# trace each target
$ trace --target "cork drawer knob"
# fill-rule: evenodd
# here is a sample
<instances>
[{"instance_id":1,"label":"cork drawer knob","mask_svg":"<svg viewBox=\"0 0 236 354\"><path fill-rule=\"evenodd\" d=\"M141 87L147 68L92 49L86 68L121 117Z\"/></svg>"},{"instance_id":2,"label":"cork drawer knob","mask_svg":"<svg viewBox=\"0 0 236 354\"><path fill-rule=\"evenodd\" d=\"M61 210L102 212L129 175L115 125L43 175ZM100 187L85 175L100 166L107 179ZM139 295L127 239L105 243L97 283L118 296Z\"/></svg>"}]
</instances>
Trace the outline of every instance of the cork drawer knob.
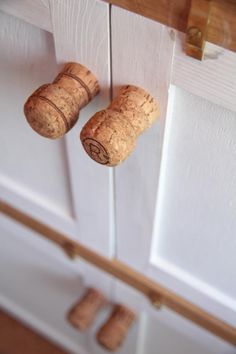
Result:
<instances>
[{"instance_id":1,"label":"cork drawer knob","mask_svg":"<svg viewBox=\"0 0 236 354\"><path fill-rule=\"evenodd\" d=\"M68 319L72 326L80 330L80 331L84 331L90 327L94 320L98 312L101 308L107 301L104 295L98 290L90 287L80 301L73 306L68 315Z\"/></svg>"},{"instance_id":2,"label":"cork drawer knob","mask_svg":"<svg viewBox=\"0 0 236 354\"><path fill-rule=\"evenodd\" d=\"M116 306L110 317L106 323L100 329L97 334L97 341L105 348L110 351L114 351L119 348L125 339L127 335L129 329L135 319L135 314L130 310L126 307L122 305L116 305Z\"/></svg>"},{"instance_id":3,"label":"cork drawer knob","mask_svg":"<svg viewBox=\"0 0 236 354\"><path fill-rule=\"evenodd\" d=\"M96 113L85 125L82 130L80 135L81 141L85 150L92 159L101 164L109 166L116 166L128 157L135 147L137 138L145 129L149 128L152 124L159 116L159 106L155 100L144 90L138 87L129 85L121 88L118 95L105 110Z\"/></svg>"},{"instance_id":4,"label":"cork drawer knob","mask_svg":"<svg viewBox=\"0 0 236 354\"><path fill-rule=\"evenodd\" d=\"M84 66L78 63L67 63L58 75L52 84L45 84L40 87L29 97L24 106L24 111L26 118L32 129L42 136L53 139L61 137L71 129L78 119L80 109L88 104L88 103L99 91L99 86L96 77Z\"/></svg>"}]
</instances>

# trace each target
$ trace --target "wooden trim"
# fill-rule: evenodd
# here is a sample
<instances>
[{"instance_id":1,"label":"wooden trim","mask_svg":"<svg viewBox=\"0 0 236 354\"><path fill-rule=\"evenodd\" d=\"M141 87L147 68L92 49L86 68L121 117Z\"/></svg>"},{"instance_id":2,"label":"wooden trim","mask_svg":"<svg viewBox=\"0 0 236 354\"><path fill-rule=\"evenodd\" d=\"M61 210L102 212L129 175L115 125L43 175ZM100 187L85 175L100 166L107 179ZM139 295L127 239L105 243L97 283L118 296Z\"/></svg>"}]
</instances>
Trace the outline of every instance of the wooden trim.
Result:
<instances>
[{"instance_id":1,"label":"wooden trim","mask_svg":"<svg viewBox=\"0 0 236 354\"><path fill-rule=\"evenodd\" d=\"M103 0L105 1L128 10L157 21L163 24L182 32L186 33L189 13L190 10L191 0ZM233 0L211 0L212 4L211 7L209 23L206 40L215 44L236 52L236 2Z\"/></svg>"},{"instance_id":2,"label":"wooden trim","mask_svg":"<svg viewBox=\"0 0 236 354\"><path fill-rule=\"evenodd\" d=\"M236 328L215 317L182 297L164 287L142 274L116 259L109 259L100 255L79 243L72 240L63 234L55 230L4 202L0 201L0 212L33 230L42 236L62 247L65 252L71 256L78 256L109 274L113 276L146 295L154 304L160 304L164 305L198 325L211 332L217 336L236 346Z\"/></svg>"},{"instance_id":3,"label":"wooden trim","mask_svg":"<svg viewBox=\"0 0 236 354\"><path fill-rule=\"evenodd\" d=\"M208 0L191 0L191 7L188 18L188 22L186 36L186 44L185 48L186 54L199 60L202 60L204 52L206 38L209 25L210 15L211 6L212 2Z\"/></svg>"}]
</instances>

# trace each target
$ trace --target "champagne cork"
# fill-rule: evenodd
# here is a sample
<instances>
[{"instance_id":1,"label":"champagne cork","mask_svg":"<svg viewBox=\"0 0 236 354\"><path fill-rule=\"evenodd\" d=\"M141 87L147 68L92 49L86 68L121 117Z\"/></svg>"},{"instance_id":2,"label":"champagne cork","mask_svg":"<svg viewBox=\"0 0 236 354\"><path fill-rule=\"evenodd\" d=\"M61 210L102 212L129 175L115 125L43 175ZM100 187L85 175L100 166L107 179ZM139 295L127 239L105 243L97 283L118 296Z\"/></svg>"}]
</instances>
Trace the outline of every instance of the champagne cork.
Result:
<instances>
[{"instance_id":1,"label":"champagne cork","mask_svg":"<svg viewBox=\"0 0 236 354\"><path fill-rule=\"evenodd\" d=\"M71 129L78 120L80 109L87 105L92 98L99 93L99 86L96 77L85 67L77 63L67 63L58 75L52 84L47 84L43 85L38 89L29 97L24 106L24 111L26 118L32 129L42 136L53 139L61 137Z\"/></svg>"},{"instance_id":2,"label":"champagne cork","mask_svg":"<svg viewBox=\"0 0 236 354\"><path fill-rule=\"evenodd\" d=\"M106 323L100 329L97 334L97 339L99 343L109 351L114 351L120 347L125 339L127 335L129 329L136 317L134 313L123 305L116 305L115 309Z\"/></svg>"},{"instance_id":3,"label":"champagne cork","mask_svg":"<svg viewBox=\"0 0 236 354\"><path fill-rule=\"evenodd\" d=\"M99 291L93 288L89 288L81 300L76 304L73 307L70 311L68 315L68 319L69 321L72 325L73 326L81 331L85 331L93 322L96 316L96 315L101 308L106 302L106 299L104 295Z\"/></svg>"},{"instance_id":4,"label":"champagne cork","mask_svg":"<svg viewBox=\"0 0 236 354\"><path fill-rule=\"evenodd\" d=\"M129 85L121 88L118 95L105 110L96 113L85 125L82 130L80 135L81 141L85 150L92 159L101 164L109 166L115 166L119 164L127 158L135 148L137 138L141 133L152 125L160 115L158 103L146 91L138 87Z\"/></svg>"}]
</instances>

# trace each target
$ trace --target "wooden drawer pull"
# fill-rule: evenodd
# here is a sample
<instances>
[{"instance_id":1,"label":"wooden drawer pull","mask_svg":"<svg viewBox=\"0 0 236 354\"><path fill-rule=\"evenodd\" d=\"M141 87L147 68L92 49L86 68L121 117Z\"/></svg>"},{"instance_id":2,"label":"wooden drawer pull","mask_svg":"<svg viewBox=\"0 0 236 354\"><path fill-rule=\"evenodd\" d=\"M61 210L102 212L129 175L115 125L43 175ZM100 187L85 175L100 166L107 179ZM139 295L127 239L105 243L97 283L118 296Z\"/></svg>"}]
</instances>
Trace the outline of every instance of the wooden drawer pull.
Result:
<instances>
[{"instance_id":1,"label":"wooden drawer pull","mask_svg":"<svg viewBox=\"0 0 236 354\"><path fill-rule=\"evenodd\" d=\"M135 314L129 309L122 305L116 305L116 306L110 317L107 322L103 325L97 334L97 339L100 344L107 349L111 351L114 351L120 347L127 335L129 329L135 319Z\"/></svg>"},{"instance_id":2,"label":"wooden drawer pull","mask_svg":"<svg viewBox=\"0 0 236 354\"><path fill-rule=\"evenodd\" d=\"M99 86L96 77L84 66L78 63L67 63L58 75L52 84L46 84L37 89L28 99L24 106L24 112L27 120L33 130L45 137L53 139L61 137L71 129L77 121L79 116L79 112L82 107L86 106L91 99L99 92Z\"/></svg>"},{"instance_id":3,"label":"wooden drawer pull","mask_svg":"<svg viewBox=\"0 0 236 354\"><path fill-rule=\"evenodd\" d=\"M129 85L121 88L118 95L105 110L96 113L86 124L82 129L80 137L85 150L92 159L101 164L109 166L116 166L128 157L135 147L137 138L144 130L151 126L154 121L160 116L159 107L156 101L144 90L138 87Z\"/></svg>"},{"instance_id":4,"label":"wooden drawer pull","mask_svg":"<svg viewBox=\"0 0 236 354\"><path fill-rule=\"evenodd\" d=\"M68 315L68 319L71 324L76 328L77 328L82 331L88 329L93 322L98 312L101 308L106 302L106 299L104 295L99 291L93 288L89 288L85 294L80 301L73 306Z\"/></svg>"}]
</instances>

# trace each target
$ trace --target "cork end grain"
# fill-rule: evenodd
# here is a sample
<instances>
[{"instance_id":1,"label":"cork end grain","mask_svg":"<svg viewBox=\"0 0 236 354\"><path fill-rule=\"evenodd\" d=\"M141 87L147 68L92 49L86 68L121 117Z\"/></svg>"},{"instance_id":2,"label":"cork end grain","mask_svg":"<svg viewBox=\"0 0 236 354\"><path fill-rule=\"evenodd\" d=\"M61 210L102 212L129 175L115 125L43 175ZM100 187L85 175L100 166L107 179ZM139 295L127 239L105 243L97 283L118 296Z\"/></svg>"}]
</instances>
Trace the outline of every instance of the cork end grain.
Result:
<instances>
[{"instance_id":1,"label":"cork end grain","mask_svg":"<svg viewBox=\"0 0 236 354\"><path fill-rule=\"evenodd\" d=\"M143 131L151 126L160 115L159 106L155 100L144 90L135 86L130 85L122 87L117 97L111 103L106 110L98 112L86 123L81 132L80 137L83 146L88 155L94 160L99 163L108 166L115 166L119 164L127 158L131 154L135 147L137 138Z\"/></svg>"},{"instance_id":2,"label":"cork end grain","mask_svg":"<svg viewBox=\"0 0 236 354\"><path fill-rule=\"evenodd\" d=\"M89 121L82 130L80 136L84 149L92 159L101 164L109 166L115 166L122 162L133 150L136 143L136 136L132 127L128 120L126 120L124 116L122 120L123 115L117 112L107 109L108 110L101 111L95 114ZM119 134L115 133L119 131ZM129 139L126 139L128 135Z\"/></svg>"},{"instance_id":3,"label":"cork end grain","mask_svg":"<svg viewBox=\"0 0 236 354\"><path fill-rule=\"evenodd\" d=\"M78 107L73 97L63 88L55 84L44 85L29 97L24 107L24 111L26 118L32 129L42 136L53 139L63 136L77 121L79 114Z\"/></svg>"}]
</instances>

